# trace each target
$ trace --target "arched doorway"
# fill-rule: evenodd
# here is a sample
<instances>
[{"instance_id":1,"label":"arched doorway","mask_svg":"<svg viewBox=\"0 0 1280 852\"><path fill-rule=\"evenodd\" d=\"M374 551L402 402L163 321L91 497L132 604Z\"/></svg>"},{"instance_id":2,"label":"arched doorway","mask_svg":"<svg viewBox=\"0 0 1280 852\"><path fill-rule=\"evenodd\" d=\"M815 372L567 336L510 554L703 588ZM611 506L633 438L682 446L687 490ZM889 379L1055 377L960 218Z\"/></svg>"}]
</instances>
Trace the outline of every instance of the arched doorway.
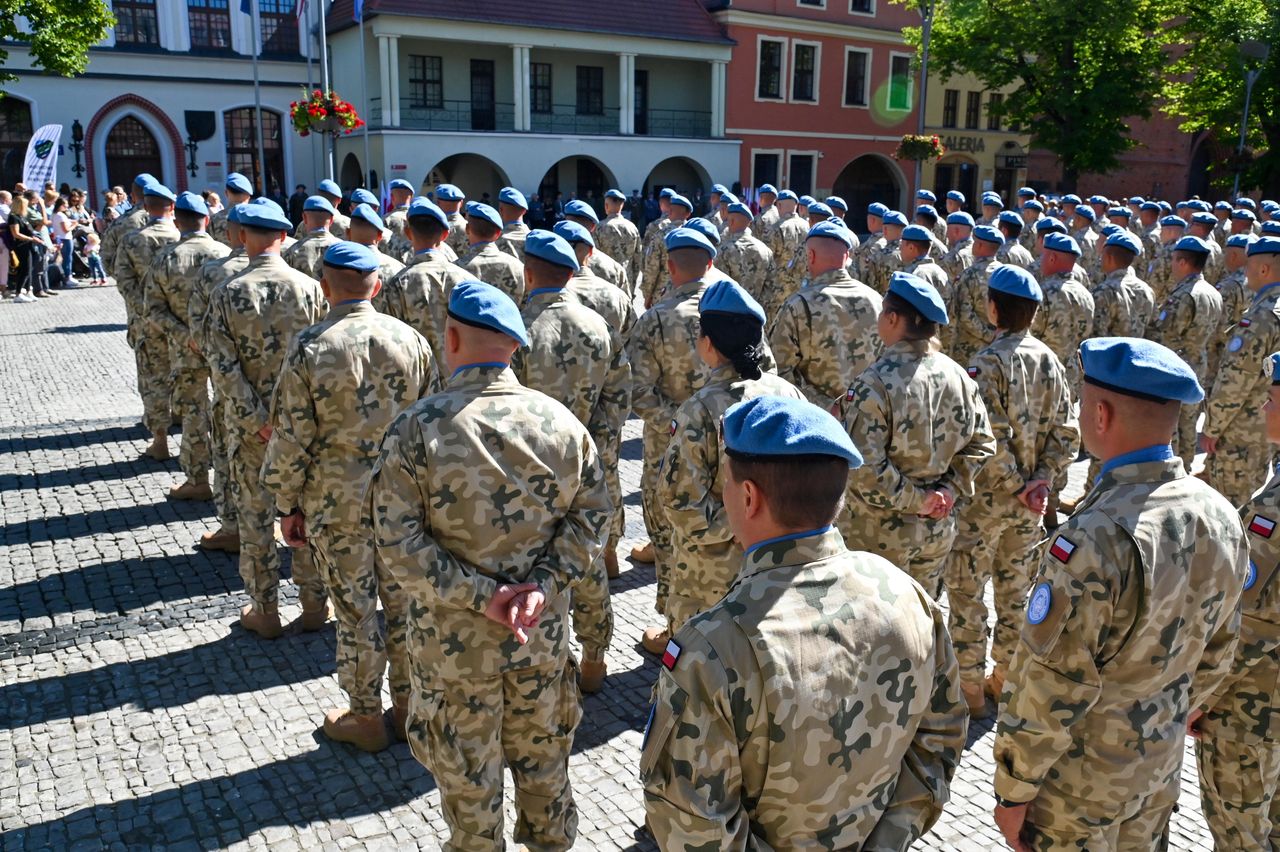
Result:
<instances>
[{"instance_id":1,"label":"arched doorway","mask_svg":"<svg viewBox=\"0 0 1280 852\"><path fill-rule=\"evenodd\" d=\"M129 187L138 174L145 172L163 180L163 169L159 145L154 135L139 119L131 115L127 115L118 121L109 132L106 141L105 150L108 173L108 185Z\"/></svg>"},{"instance_id":2,"label":"arched doorway","mask_svg":"<svg viewBox=\"0 0 1280 852\"><path fill-rule=\"evenodd\" d=\"M894 208L901 202L903 182L901 176L888 160L873 154L858 157L846 165L834 182L832 190L833 194L844 198L849 205L851 214L848 218L852 227L859 231L866 225L864 216L867 205L877 201ZM904 211L911 219L911 211Z\"/></svg>"},{"instance_id":3,"label":"arched doorway","mask_svg":"<svg viewBox=\"0 0 1280 852\"><path fill-rule=\"evenodd\" d=\"M697 162L687 157L671 157L660 162L651 170L644 183L643 191L646 198L665 188L670 188L692 199L699 189L705 191L709 186L710 180L707 174Z\"/></svg>"},{"instance_id":4,"label":"arched doorway","mask_svg":"<svg viewBox=\"0 0 1280 852\"><path fill-rule=\"evenodd\" d=\"M347 153L344 158L340 169L339 184L345 189L354 189L363 185L360 162L354 153Z\"/></svg>"},{"instance_id":5,"label":"arched doorway","mask_svg":"<svg viewBox=\"0 0 1280 852\"><path fill-rule=\"evenodd\" d=\"M450 183L459 187L469 200L483 201L488 194L488 203L495 203L499 190L508 184L508 176L491 160L478 154L455 154L440 161L423 177L420 189L429 190L441 183Z\"/></svg>"},{"instance_id":6,"label":"arched doorway","mask_svg":"<svg viewBox=\"0 0 1280 852\"><path fill-rule=\"evenodd\" d=\"M977 210L979 206L977 193L978 179L978 165L972 160L965 156L954 155L945 157L936 164L934 173L935 177L933 191L941 200L948 191L957 190L964 194L966 201L965 207L970 210ZM1011 187L1010 192L1002 197L1011 197Z\"/></svg>"},{"instance_id":7,"label":"arched doorway","mask_svg":"<svg viewBox=\"0 0 1280 852\"><path fill-rule=\"evenodd\" d=\"M562 194L565 200L576 198L589 202L598 213L603 213L603 194L616 183L614 176L598 160L584 156L565 157L551 166L539 182L537 193L543 200L554 200L557 194Z\"/></svg>"},{"instance_id":8,"label":"arched doorway","mask_svg":"<svg viewBox=\"0 0 1280 852\"><path fill-rule=\"evenodd\" d=\"M1204 198L1210 196L1211 174L1214 165L1213 154L1208 134L1204 134L1195 145L1191 158L1186 197L1190 198L1195 197Z\"/></svg>"},{"instance_id":9,"label":"arched doorway","mask_svg":"<svg viewBox=\"0 0 1280 852\"><path fill-rule=\"evenodd\" d=\"M224 111L224 131L227 148L227 171L239 172L247 176L254 185L256 192L262 192L270 198L282 198L286 196L283 148L281 137L281 118L280 113L262 108L263 150L266 165L264 185L262 171L259 167L255 115L257 111L253 106Z\"/></svg>"},{"instance_id":10,"label":"arched doorway","mask_svg":"<svg viewBox=\"0 0 1280 852\"><path fill-rule=\"evenodd\" d=\"M31 114L30 104L11 95L6 95L0 102L0 189L12 190L14 185L22 180L23 169L26 148L34 131Z\"/></svg>"}]
</instances>

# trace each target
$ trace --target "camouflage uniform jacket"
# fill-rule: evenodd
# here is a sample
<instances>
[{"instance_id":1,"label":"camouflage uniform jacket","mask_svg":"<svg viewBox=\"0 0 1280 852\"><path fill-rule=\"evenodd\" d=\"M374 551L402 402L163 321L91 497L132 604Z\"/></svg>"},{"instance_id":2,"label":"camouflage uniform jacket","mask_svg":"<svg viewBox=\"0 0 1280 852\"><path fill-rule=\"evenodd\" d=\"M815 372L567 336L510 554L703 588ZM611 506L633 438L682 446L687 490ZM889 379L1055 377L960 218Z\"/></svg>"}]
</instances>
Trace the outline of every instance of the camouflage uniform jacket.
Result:
<instances>
[{"instance_id":1,"label":"camouflage uniform jacket","mask_svg":"<svg viewBox=\"0 0 1280 852\"><path fill-rule=\"evenodd\" d=\"M639 317L626 343L633 376L632 409L649 425L667 435L677 408L705 383L709 371L695 352L700 329L698 307L702 293L710 284L709 275L677 288Z\"/></svg>"},{"instance_id":2,"label":"camouflage uniform jacket","mask_svg":"<svg viewBox=\"0 0 1280 852\"><path fill-rule=\"evenodd\" d=\"M379 265L379 278L384 286L405 268L405 264L398 259L387 254L378 246L370 246L378 257Z\"/></svg>"},{"instance_id":3,"label":"camouflage uniform jacket","mask_svg":"<svg viewBox=\"0 0 1280 852\"><path fill-rule=\"evenodd\" d=\"M1223 301L1223 327L1228 328L1235 325L1243 317L1251 302L1253 295L1246 283L1244 267L1243 266L1234 271L1225 273L1214 285Z\"/></svg>"},{"instance_id":4,"label":"camouflage uniform jacket","mask_svg":"<svg viewBox=\"0 0 1280 852\"><path fill-rule=\"evenodd\" d=\"M1205 279L1212 285L1216 285L1226 273L1223 248L1210 237L1203 238L1211 250L1203 272Z\"/></svg>"},{"instance_id":5,"label":"camouflage uniform jacket","mask_svg":"<svg viewBox=\"0 0 1280 852\"><path fill-rule=\"evenodd\" d=\"M857 279L870 284L871 266L872 258L888 243L881 230L870 234L851 252L850 263L852 269L851 274Z\"/></svg>"},{"instance_id":6,"label":"camouflage uniform jacket","mask_svg":"<svg viewBox=\"0 0 1280 852\"><path fill-rule=\"evenodd\" d=\"M530 346L516 351L510 369L524 386L546 394L568 408L587 429L606 465L616 466L618 460L612 457L612 448L617 447L630 408L631 370L621 337L599 314L576 301L563 289L542 288L532 291L521 312L530 338Z\"/></svg>"},{"instance_id":7,"label":"camouflage uniform jacket","mask_svg":"<svg viewBox=\"0 0 1280 852\"><path fill-rule=\"evenodd\" d=\"M739 284L758 300L763 300L776 273L773 252L765 243L753 236L749 228L736 235L731 233L721 244L714 262L715 266Z\"/></svg>"},{"instance_id":8,"label":"camouflage uniform jacket","mask_svg":"<svg viewBox=\"0 0 1280 852\"><path fill-rule=\"evenodd\" d=\"M421 251L414 256L409 264L389 282L385 282L381 291L373 301L375 308L408 324L428 340L438 365L444 365L444 343L448 298L453 286L472 277L466 270L447 260L438 249Z\"/></svg>"},{"instance_id":9,"label":"camouflage uniform jacket","mask_svg":"<svg viewBox=\"0 0 1280 852\"><path fill-rule=\"evenodd\" d=\"M640 271L641 244L639 231L633 223L620 214L613 214L601 220L593 236L597 249L622 265L627 272L627 280L633 283Z\"/></svg>"},{"instance_id":10,"label":"camouflage uniform jacket","mask_svg":"<svg viewBox=\"0 0 1280 852\"><path fill-rule=\"evenodd\" d=\"M1031 251L1018 240L1008 239L997 249L996 259L1003 264L1012 264L1029 270L1037 263Z\"/></svg>"},{"instance_id":11,"label":"camouflage uniform jacket","mask_svg":"<svg viewBox=\"0 0 1280 852\"><path fill-rule=\"evenodd\" d=\"M127 235L120 244L117 256L116 273L117 289L138 318L145 318L144 298L154 259L167 247L180 239L180 234L170 218L151 219L145 226Z\"/></svg>"},{"instance_id":12,"label":"camouflage uniform jacket","mask_svg":"<svg viewBox=\"0 0 1280 852\"><path fill-rule=\"evenodd\" d=\"M1176 353L1191 366L1202 383L1207 382L1208 352L1210 342L1220 332L1222 311L1221 298L1213 287L1197 272L1186 277L1175 286L1163 304L1148 329L1147 337L1164 345Z\"/></svg>"},{"instance_id":13,"label":"camouflage uniform jacket","mask_svg":"<svg viewBox=\"0 0 1280 852\"><path fill-rule=\"evenodd\" d=\"M1148 228L1140 223L1137 227L1137 235L1141 241L1143 246L1143 255L1149 259L1153 259L1162 245L1161 232L1161 227L1158 223Z\"/></svg>"},{"instance_id":14,"label":"camouflage uniform jacket","mask_svg":"<svg viewBox=\"0 0 1280 852\"><path fill-rule=\"evenodd\" d=\"M633 299L613 285L600 279L591 273L589 269L581 269L570 278L565 288L566 295L600 314L616 332L626 338L637 320Z\"/></svg>"},{"instance_id":15,"label":"camouflage uniform jacket","mask_svg":"<svg viewBox=\"0 0 1280 852\"><path fill-rule=\"evenodd\" d=\"M597 249L592 252L587 262L588 269L598 278L613 285L629 296L633 293L629 277L625 267L607 254Z\"/></svg>"},{"instance_id":16,"label":"camouflage uniform jacket","mask_svg":"<svg viewBox=\"0 0 1280 852\"><path fill-rule=\"evenodd\" d=\"M388 240L392 239L399 238L408 243L408 239L405 231L409 206L407 204L396 208L385 216L384 221L386 228L390 233Z\"/></svg>"},{"instance_id":17,"label":"camouflage uniform jacket","mask_svg":"<svg viewBox=\"0 0 1280 852\"><path fill-rule=\"evenodd\" d=\"M1036 236L1034 230L1033 223L1026 223L1016 239L1016 243L1026 252L1029 257L1033 256L1036 245Z\"/></svg>"},{"instance_id":18,"label":"camouflage uniform jacket","mask_svg":"<svg viewBox=\"0 0 1280 852\"><path fill-rule=\"evenodd\" d=\"M524 259L524 248L525 240L530 230L524 222L519 220L504 224L501 236L497 239L496 244L499 249L513 256L522 264Z\"/></svg>"},{"instance_id":19,"label":"camouflage uniform jacket","mask_svg":"<svg viewBox=\"0 0 1280 852\"><path fill-rule=\"evenodd\" d=\"M426 340L406 324L377 312L367 301L337 303L321 323L305 329L292 339L272 402L271 421L273 432L267 447L262 472L263 485L275 498L277 508L283 515L300 508L309 528L331 524L353 529L362 523L364 490L387 428L404 410L440 387L436 363Z\"/></svg>"},{"instance_id":20,"label":"camouflage uniform jacket","mask_svg":"<svg viewBox=\"0 0 1280 852\"><path fill-rule=\"evenodd\" d=\"M525 288L524 282L523 263L508 251L503 250L494 242L474 244L469 252L458 260L457 264L478 280L496 287L506 293L518 305L522 302Z\"/></svg>"},{"instance_id":21,"label":"camouflage uniform jacket","mask_svg":"<svg viewBox=\"0 0 1280 852\"><path fill-rule=\"evenodd\" d=\"M879 356L881 348L877 325L883 297L842 270L829 271L819 275L787 300L769 326L769 341L779 366L779 375L801 390L809 401L827 410L844 395L857 376Z\"/></svg>"},{"instance_id":22,"label":"camouflage uniform jacket","mask_svg":"<svg viewBox=\"0 0 1280 852\"><path fill-rule=\"evenodd\" d=\"M466 234L466 218L461 212L447 214L449 226L445 243L458 258L463 257L470 249L468 238Z\"/></svg>"},{"instance_id":23,"label":"camouflage uniform jacket","mask_svg":"<svg viewBox=\"0 0 1280 852\"><path fill-rule=\"evenodd\" d=\"M1071 235L1077 242L1081 249L1083 255L1078 259L1077 263L1087 271L1091 284L1100 270L1100 261L1098 255L1098 235L1090 227L1086 227L1076 232Z\"/></svg>"},{"instance_id":24,"label":"camouflage uniform jacket","mask_svg":"<svg viewBox=\"0 0 1280 852\"><path fill-rule=\"evenodd\" d=\"M229 440L233 448L243 441L256 441L256 433L271 421L269 408L289 345L296 333L320 321L328 307L317 281L288 266L278 254L264 254L253 258L243 272L215 289L211 295L207 325L207 341L213 384L224 400Z\"/></svg>"},{"instance_id":25,"label":"camouflage uniform jacket","mask_svg":"<svg viewBox=\"0 0 1280 852\"><path fill-rule=\"evenodd\" d=\"M993 340L996 332L995 326L988 321L986 308L988 296L990 274L1002 265L993 255L975 258L973 264L966 269L954 283L947 308L949 323L940 329L940 336L944 351L959 364L968 364L974 354Z\"/></svg>"},{"instance_id":26,"label":"camouflage uniform jacket","mask_svg":"<svg viewBox=\"0 0 1280 852\"><path fill-rule=\"evenodd\" d=\"M145 305L151 325L170 342L171 352L176 354L181 364L202 367L202 363L190 364L186 357L192 354L186 344L194 338L189 324L191 295L198 282L199 274L205 263L223 258L230 254L230 249L214 240L206 233L202 231L183 235L177 243L170 244L154 258L146 286Z\"/></svg>"},{"instance_id":27,"label":"camouflage uniform jacket","mask_svg":"<svg viewBox=\"0 0 1280 852\"><path fill-rule=\"evenodd\" d=\"M349 217L339 212L333 219L327 230L338 240L346 240L348 230L350 226L350 221ZM292 236L299 241L303 240L307 235L306 222L305 219L296 227Z\"/></svg>"},{"instance_id":28,"label":"camouflage uniform jacket","mask_svg":"<svg viewBox=\"0 0 1280 852\"><path fill-rule=\"evenodd\" d=\"M771 236L773 230L777 225L781 219L781 213L776 204L765 209L761 209L755 218L753 225L755 232L759 234L766 243Z\"/></svg>"},{"instance_id":29,"label":"camouflage uniform jacket","mask_svg":"<svg viewBox=\"0 0 1280 852\"><path fill-rule=\"evenodd\" d=\"M954 244L939 262L951 282L955 282L966 269L974 263L973 249L973 241L972 237L967 237Z\"/></svg>"},{"instance_id":30,"label":"camouflage uniform jacket","mask_svg":"<svg viewBox=\"0 0 1280 852\"><path fill-rule=\"evenodd\" d=\"M742 551L733 538L723 504L725 458L719 432L720 422L728 408L739 402L761 396L803 399L801 392L780 376L765 372L757 379L745 379L728 363L710 372L707 383L677 409L659 480L657 505L663 507L672 532L674 567L684 596L702 599L708 607L726 594L742 564Z\"/></svg>"},{"instance_id":31,"label":"camouflage uniform jacket","mask_svg":"<svg viewBox=\"0 0 1280 852\"><path fill-rule=\"evenodd\" d=\"M1039 572L1027 605L1027 617L1007 680L994 748L996 796L1021 803L1048 793L1046 808L1073 807L1071 818L1090 824L1106 823L1151 796L1176 802L1189 711L1211 696L1230 669L1240 621L1238 604L1248 565L1248 550L1240 520L1225 498L1185 472L1180 458L1124 464L1105 473L1041 554Z\"/></svg>"},{"instance_id":32,"label":"camouflage uniform jacket","mask_svg":"<svg viewBox=\"0 0 1280 852\"><path fill-rule=\"evenodd\" d=\"M951 294L951 281L947 274L939 264L930 255L924 255L905 267L903 271L916 275L930 284L937 290L944 302L949 301Z\"/></svg>"},{"instance_id":33,"label":"camouflage uniform jacket","mask_svg":"<svg viewBox=\"0 0 1280 852\"><path fill-rule=\"evenodd\" d=\"M1204 403L1205 419L1201 430L1202 434L1243 446L1254 446L1266 444L1265 418L1261 408L1268 398L1268 388L1271 383L1271 370L1263 366L1269 356L1280 349L1280 281L1255 294L1245 316L1239 320L1228 340L1212 388Z\"/></svg>"},{"instance_id":34,"label":"camouflage uniform jacket","mask_svg":"<svg viewBox=\"0 0 1280 852\"><path fill-rule=\"evenodd\" d=\"M289 266L318 281L323 277L323 255L329 247L341 241L337 236L327 230L316 230L308 233L297 242L282 252L281 256Z\"/></svg>"},{"instance_id":35,"label":"camouflage uniform jacket","mask_svg":"<svg viewBox=\"0 0 1280 852\"><path fill-rule=\"evenodd\" d=\"M669 219L664 219L657 222L660 226L653 239L647 242L644 248L641 263L641 293L645 305L650 306L661 300L669 280L666 261L667 255L664 238L666 233L676 227L680 226L683 222L678 224Z\"/></svg>"},{"instance_id":36,"label":"camouflage uniform jacket","mask_svg":"<svg viewBox=\"0 0 1280 852\"><path fill-rule=\"evenodd\" d=\"M208 354L207 337L208 311L211 295L218 286L243 272L249 264L249 258L242 247L231 251L226 257L212 259L203 264L196 274L194 283L189 294L187 324L191 336L204 355Z\"/></svg>"},{"instance_id":37,"label":"camouflage uniform jacket","mask_svg":"<svg viewBox=\"0 0 1280 852\"><path fill-rule=\"evenodd\" d=\"M121 260L120 248L124 240L135 231L147 225L149 218L144 207L139 204L111 224L103 235L99 253L105 269L114 277L119 277L118 266Z\"/></svg>"},{"instance_id":38,"label":"camouflage uniform jacket","mask_svg":"<svg viewBox=\"0 0 1280 852\"><path fill-rule=\"evenodd\" d=\"M949 786L966 741L967 715L959 690L959 671L943 614L915 582L880 556L848 551L839 533L829 528L816 534L758 545L746 555L733 587L719 604L694 618L674 637L675 658L660 671L640 766L648 821L663 849L904 850L936 822L949 796Z\"/></svg>"},{"instance_id":39,"label":"camouflage uniform jacket","mask_svg":"<svg viewBox=\"0 0 1280 852\"><path fill-rule=\"evenodd\" d=\"M231 249L231 245L227 233L228 216L231 205L227 205L210 217L207 233L215 240Z\"/></svg>"},{"instance_id":40,"label":"camouflage uniform jacket","mask_svg":"<svg viewBox=\"0 0 1280 852\"><path fill-rule=\"evenodd\" d=\"M1172 263L1172 243L1164 243L1158 247L1148 267L1146 280L1151 287L1158 301L1162 302L1168 296L1174 285Z\"/></svg>"},{"instance_id":41,"label":"camouflage uniform jacket","mask_svg":"<svg viewBox=\"0 0 1280 852\"><path fill-rule=\"evenodd\" d=\"M866 273L857 277L881 295L887 292L892 273L901 269L903 265L899 250L900 240L885 241L879 248L869 249L864 257L863 268Z\"/></svg>"},{"instance_id":42,"label":"camouflage uniform jacket","mask_svg":"<svg viewBox=\"0 0 1280 852\"><path fill-rule=\"evenodd\" d=\"M1049 348L1026 332L1001 331L993 342L978 352L971 361L968 374L978 384L995 440L995 455L985 463L977 477L976 488L979 493L1014 496L1030 480L1056 481L1076 458L1080 447L1080 435L1064 367Z\"/></svg>"},{"instance_id":43,"label":"camouflage uniform jacket","mask_svg":"<svg viewBox=\"0 0 1280 852\"><path fill-rule=\"evenodd\" d=\"M1274 479L1240 510L1250 546L1250 561L1241 598L1240 638L1230 672L1216 690L1202 704L1211 709L1202 725L1234 741L1255 744L1280 741L1280 629L1280 536L1274 535L1274 527L1280 520L1280 479Z\"/></svg>"},{"instance_id":44,"label":"camouflage uniform jacket","mask_svg":"<svg viewBox=\"0 0 1280 852\"><path fill-rule=\"evenodd\" d=\"M915 515L923 507L926 489L944 487L958 498L973 496L975 476L994 452L994 439L978 386L957 363L932 348L931 341L902 340L885 349L880 358L857 378L846 395L844 423L848 432L864 457L864 465L850 474L849 493L867 508L884 513ZM857 514L865 509L860 505L845 508Z\"/></svg>"},{"instance_id":45,"label":"camouflage uniform jacket","mask_svg":"<svg viewBox=\"0 0 1280 852\"><path fill-rule=\"evenodd\" d=\"M564 406L540 392L523 387L505 366L480 364L457 369L443 391L417 402L390 426L369 482L366 504L378 555L408 598L408 646L415 681L493 678L504 672L565 662L569 650L567 616L571 590L602 552L612 506L599 456L586 430ZM487 619L483 614L499 583L535 581L546 596L545 610L523 646L509 629Z\"/></svg>"},{"instance_id":46,"label":"camouflage uniform jacket","mask_svg":"<svg viewBox=\"0 0 1280 852\"><path fill-rule=\"evenodd\" d=\"M1130 266L1107 274L1090 292L1094 302L1094 316L1091 332L1092 337L1143 337L1151 317L1153 298L1149 287L1136 276Z\"/></svg>"},{"instance_id":47,"label":"camouflage uniform jacket","mask_svg":"<svg viewBox=\"0 0 1280 852\"><path fill-rule=\"evenodd\" d=\"M1093 321L1094 307L1092 296L1074 277L1058 274L1046 279L1042 284L1043 300L1031 327L1032 334L1051 348L1066 369L1072 388L1079 389L1079 362L1077 351L1081 342L1090 336Z\"/></svg>"}]
</instances>

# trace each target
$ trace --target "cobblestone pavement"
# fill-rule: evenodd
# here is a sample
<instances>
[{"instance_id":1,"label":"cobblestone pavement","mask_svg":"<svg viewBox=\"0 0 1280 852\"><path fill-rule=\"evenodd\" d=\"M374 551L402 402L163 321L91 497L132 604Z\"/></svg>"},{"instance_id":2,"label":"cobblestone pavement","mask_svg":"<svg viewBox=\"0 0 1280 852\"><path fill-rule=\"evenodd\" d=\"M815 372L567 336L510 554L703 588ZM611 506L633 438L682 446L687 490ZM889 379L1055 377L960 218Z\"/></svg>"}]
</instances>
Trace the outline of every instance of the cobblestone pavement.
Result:
<instances>
[{"instance_id":1,"label":"cobblestone pavement","mask_svg":"<svg viewBox=\"0 0 1280 852\"><path fill-rule=\"evenodd\" d=\"M120 298L112 288L75 291L30 305L0 304L0 708L0 846L5 850L86 849L436 849L445 830L433 781L401 744L374 756L329 743L318 730L324 711L343 701L334 676L333 632L286 637L268 644L252 638L233 623L243 598L233 556L198 552L191 544L212 524L211 505L167 502L163 493L181 477L176 464L139 460L145 442ZM652 568L629 566L613 584L617 628L605 692L587 699L570 769L581 812L579 849L653 849L641 831L643 812L636 768L650 689L658 667L633 645L643 627L654 622ZM1004 849L992 820L990 721L975 724L945 818L917 848L944 850ZM1187 748L1181 809L1173 822L1173 849L1206 850L1212 846L1200 816L1193 752ZM629 495L626 553L642 534L639 507L639 427L629 424L622 474ZM283 616L297 615L296 595L284 584Z\"/></svg>"}]
</instances>

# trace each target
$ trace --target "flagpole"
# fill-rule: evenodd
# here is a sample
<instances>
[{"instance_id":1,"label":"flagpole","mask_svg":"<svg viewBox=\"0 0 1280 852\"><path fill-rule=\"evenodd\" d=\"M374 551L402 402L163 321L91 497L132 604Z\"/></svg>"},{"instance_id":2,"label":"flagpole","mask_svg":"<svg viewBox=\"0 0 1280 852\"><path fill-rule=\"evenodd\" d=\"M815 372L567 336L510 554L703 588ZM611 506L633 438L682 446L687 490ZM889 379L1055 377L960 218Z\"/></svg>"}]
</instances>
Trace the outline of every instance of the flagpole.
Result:
<instances>
[{"instance_id":1,"label":"flagpole","mask_svg":"<svg viewBox=\"0 0 1280 852\"><path fill-rule=\"evenodd\" d=\"M310 99L313 89L313 56L315 48L315 33L310 20L312 16L311 11L312 6L307 5L307 0L296 0L302 4L303 21L304 25L303 30L306 34L307 78L306 98ZM314 180L315 143L316 138L322 134L311 134L310 142L312 167L313 167L312 177Z\"/></svg>"},{"instance_id":2,"label":"flagpole","mask_svg":"<svg viewBox=\"0 0 1280 852\"><path fill-rule=\"evenodd\" d=\"M260 38L260 26L259 9L257 0L250 0L251 4L253 37L253 66L256 137L261 195L268 196L263 130L259 66Z\"/></svg>"},{"instance_id":3,"label":"flagpole","mask_svg":"<svg viewBox=\"0 0 1280 852\"><path fill-rule=\"evenodd\" d=\"M361 3L355 4L359 10L361 80L363 104L367 115L369 100L367 83L366 42ZM363 129L364 166L361 183L366 187L370 185L369 177L371 169L368 129L367 119ZM391 104L382 104L384 115L389 117Z\"/></svg>"},{"instance_id":4,"label":"flagpole","mask_svg":"<svg viewBox=\"0 0 1280 852\"><path fill-rule=\"evenodd\" d=\"M319 0L321 82L322 90L327 94L330 89L327 38L327 0ZM327 134L323 134L322 144L325 154L326 177L332 179L335 171L332 141Z\"/></svg>"}]
</instances>

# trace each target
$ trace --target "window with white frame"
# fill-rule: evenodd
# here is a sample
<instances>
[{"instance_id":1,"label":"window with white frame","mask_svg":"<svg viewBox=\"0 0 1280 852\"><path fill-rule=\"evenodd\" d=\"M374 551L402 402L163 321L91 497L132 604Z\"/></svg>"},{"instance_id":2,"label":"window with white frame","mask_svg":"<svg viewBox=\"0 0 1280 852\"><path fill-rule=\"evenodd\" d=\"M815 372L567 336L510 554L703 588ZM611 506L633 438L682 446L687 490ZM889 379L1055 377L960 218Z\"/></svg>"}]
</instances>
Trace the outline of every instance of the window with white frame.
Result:
<instances>
[{"instance_id":1,"label":"window with white frame","mask_svg":"<svg viewBox=\"0 0 1280 852\"><path fill-rule=\"evenodd\" d=\"M798 102L816 103L818 99L818 68L820 49L819 44L794 41L793 46L791 100Z\"/></svg>"},{"instance_id":2,"label":"window with white frame","mask_svg":"<svg viewBox=\"0 0 1280 852\"><path fill-rule=\"evenodd\" d=\"M761 38L758 42L757 99L784 99L783 82L783 71L786 41L775 39Z\"/></svg>"},{"instance_id":3,"label":"window with white frame","mask_svg":"<svg viewBox=\"0 0 1280 852\"><path fill-rule=\"evenodd\" d=\"M911 55L905 54L891 54L890 61L890 77L887 95L887 109L897 111L909 111L912 107L912 90Z\"/></svg>"},{"instance_id":4,"label":"window with white frame","mask_svg":"<svg viewBox=\"0 0 1280 852\"><path fill-rule=\"evenodd\" d=\"M790 152L787 185L791 189L800 195L813 193L815 180L817 163L817 154L813 152Z\"/></svg>"},{"instance_id":5,"label":"window with white frame","mask_svg":"<svg viewBox=\"0 0 1280 852\"><path fill-rule=\"evenodd\" d=\"M776 185L781 182L781 164L782 152L778 150L753 150L752 155L752 185L757 188L767 183Z\"/></svg>"},{"instance_id":6,"label":"window with white frame","mask_svg":"<svg viewBox=\"0 0 1280 852\"><path fill-rule=\"evenodd\" d=\"M875 0L850 0L850 13L862 15L875 15Z\"/></svg>"},{"instance_id":7,"label":"window with white frame","mask_svg":"<svg viewBox=\"0 0 1280 852\"><path fill-rule=\"evenodd\" d=\"M869 72L871 60L871 50L847 47L845 53L845 71L843 101L843 105L849 107L864 107L869 105Z\"/></svg>"}]
</instances>

